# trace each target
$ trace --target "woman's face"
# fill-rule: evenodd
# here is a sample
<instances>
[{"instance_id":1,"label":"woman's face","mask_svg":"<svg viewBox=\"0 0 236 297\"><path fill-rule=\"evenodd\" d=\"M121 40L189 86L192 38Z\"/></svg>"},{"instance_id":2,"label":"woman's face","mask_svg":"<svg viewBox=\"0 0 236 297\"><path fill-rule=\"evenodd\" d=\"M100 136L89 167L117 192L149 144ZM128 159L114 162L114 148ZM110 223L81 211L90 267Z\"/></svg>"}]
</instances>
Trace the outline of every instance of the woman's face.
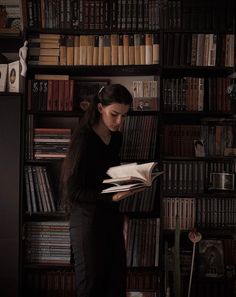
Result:
<instances>
[{"instance_id":1,"label":"woman's face","mask_svg":"<svg viewBox=\"0 0 236 297\"><path fill-rule=\"evenodd\" d=\"M98 109L101 115L100 119L107 128L111 131L117 131L121 127L129 109L129 105L117 103L113 103L107 106L103 106L103 105L99 103L98 105Z\"/></svg>"}]
</instances>

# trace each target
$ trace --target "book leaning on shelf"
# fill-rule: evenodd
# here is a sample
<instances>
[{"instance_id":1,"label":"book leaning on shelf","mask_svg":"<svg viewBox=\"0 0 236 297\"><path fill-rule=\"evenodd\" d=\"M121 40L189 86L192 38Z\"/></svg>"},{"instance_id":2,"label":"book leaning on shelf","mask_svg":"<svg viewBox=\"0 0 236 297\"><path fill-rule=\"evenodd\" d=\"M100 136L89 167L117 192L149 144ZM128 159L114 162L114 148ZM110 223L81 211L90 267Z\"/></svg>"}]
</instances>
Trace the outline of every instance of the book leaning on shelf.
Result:
<instances>
[{"instance_id":1,"label":"book leaning on shelf","mask_svg":"<svg viewBox=\"0 0 236 297\"><path fill-rule=\"evenodd\" d=\"M102 193L107 193L124 191L134 189L143 188L151 186L154 179L163 173L162 171L158 171L157 162L151 162L147 163L139 164L135 163L123 164L118 166L110 167L106 173L112 178L103 180L103 184L113 184L114 186L109 187L103 190Z\"/></svg>"}]
</instances>

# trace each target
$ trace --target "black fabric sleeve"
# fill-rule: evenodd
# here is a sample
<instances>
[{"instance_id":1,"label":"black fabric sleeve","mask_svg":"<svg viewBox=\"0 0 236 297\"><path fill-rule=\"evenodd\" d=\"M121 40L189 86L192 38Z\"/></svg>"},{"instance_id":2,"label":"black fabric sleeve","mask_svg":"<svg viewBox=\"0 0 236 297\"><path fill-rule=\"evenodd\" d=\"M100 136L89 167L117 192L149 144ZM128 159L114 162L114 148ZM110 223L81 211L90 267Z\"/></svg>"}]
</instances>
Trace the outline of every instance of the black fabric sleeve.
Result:
<instances>
[{"instance_id":1,"label":"black fabric sleeve","mask_svg":"<svg viewBox=\"0 0 236 297\"><path fill-rule=\"evenodd\" d=\"M106 194L108 195L101 194L101 190L102 176L96 176L94 172L94 168L97 164L94 164L94 155L96 152L93 144L90 139L89 135L83 133L78 139L76 145L78 145L78 153L76 157L77 159L76 166L74 172L68 181L68 194L72 202L76 202L93 203L101 201L102 202L112 202L112 194Z\"/></svg>"}]
</instances>

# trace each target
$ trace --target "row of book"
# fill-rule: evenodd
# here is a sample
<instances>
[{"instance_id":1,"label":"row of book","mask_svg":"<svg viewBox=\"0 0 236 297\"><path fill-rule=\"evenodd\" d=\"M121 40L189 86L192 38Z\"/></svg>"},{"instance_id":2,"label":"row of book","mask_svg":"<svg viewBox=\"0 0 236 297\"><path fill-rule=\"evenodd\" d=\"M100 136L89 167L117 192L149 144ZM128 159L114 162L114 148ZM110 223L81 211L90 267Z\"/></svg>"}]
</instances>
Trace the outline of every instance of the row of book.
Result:
<instances>
[{"instance_id":1,"label":"row of book","mask_svg":"<svg viewBox=\"0 0 236 297\"><path fill-rule=\"evenodd\" d=\"M25 224L25 234L24 236L26 249L25 250L25 259L27 263L50 264L71 264L71 251L69 229L69 223L66 221L43 221L41 222L29 222Z\"/></svg>"},{"instance_id":2,"label":"row of book","mask_svg":"<svg viewBox=\"0 0 236 297\"><path fill-rule=\"evenodd\" d=\"M127 0L106 0L102 1L94 0L81 0L53 2L52 0L42 0L38 1L32 0L25 0L27 5L28 25L29 28L41 29L63 29L86 30L157 30L160 26L160 1L135 0L131 1Z\"/></svg>"},{"instance_id":3,"label":"row of book","mask_svg":"<svg viewBox=\"0 0 236 297\"><path fill-rule=\"evenodd\" d=\"M231 102L228 96L226 91L228 86L232 84L232 79L221 77L204 79L206 78L188 77L181 78L171 78L163 80L163 110L166 111L204 111L204 110L212 112L231 112Z\"/></svg>"},{"instance_id":4,"label":"row of book","mask_svg":"<svg viewBox=\"0 0 236 297\"><path fill-rule=\"evenodd\" d=\"M28 79L28 96L27 107L28 111L80 111L84 109L81 106L82 102L87 101L91 101L96 94L98 94L100 88L109 83L109 80L100 81L92 80L84 80L70 79L69 75L58 75L36 74L33 79ZM160 81L158 76L155 80L134 80L131 85L132 94L134 98L132 106L132 110L150 110L155 111L159 110L160 86Z\"/></svg>"},{"instance_id":5,"label":"row of book","mask_svg":"<svg viewBox=\"0 0 236 297\"><path fill-rule=\"evenodd\" d=\"M154 34L146 33L134 34L116 34L94 35L75 35L41 34L37 37L29 37L28 63L31 65L83 65L89 66L104 65L138 65L159 64L160 59L159 54L159 46L160 40L158 32Z\"/></svg>"},{"instance_id":6,"label":"row of book","mask_svg":"<svg viewBox=\"0 0 236 297\"><path fill-rule=\"evenodd\" d=\"M135 98L146 98L150 97L152 98L156 98L160 97L160 77L158 76L159 77L155 77L155 80L134 80L132 84L133 96Z\"/></svg>"},{"instance_id":7,"label":"row of book","mask_svg":"<svg viewBox=\"0 0 236 297\"><path fill-rule=\"evenodd\" d=\"M75 275L74 271L68 269L52 270L39 269L37 270L28 270L25 275L24 283L24 296L47 297L58 297L56 296L71 297L76 296L76 286Z\"/></svg>"},{"instance_id":8,"label":"row of book","mask_svg":"<svg viewBox=\"0 0 236 297\"><path fill-rule=\"evenodd\" d=\"M155 202L157 197L157 181L153 182L152 187L149 187L143 191L135 194L127 198L120 201L120 211L123 212L152 212L154 209Z\"/></svg>"},{"instance_id":9,"label":"row of book","mask_svg":"<svg viewBox=\"0 0 236 297\"><path fill-rule=\"evenodd\" d=\"M25 285L25 296L46 297L57 297L55 296L71 297L76 296L76 287L75 272L69 269L54 270L40 269L41 270L28 271L26 272ZM158 293L155 290L157 286L157 282L156 277L153 273L138 273L128 273L127 278L127 297L159 297Z\"/></svg>"},{"instance_id":10,"label":"row of book","mask_svg":"<svg viewBox=\"0 0 236 297\"><path fill-rule=\"evenodd\" d=\"M46 167L44 166L31 166L29 165L24 167L24 173L26 193L26 204L27 212L31 214L31 213L46 212L56 212L55 202L55 198L53 194L53 190L51 184Z\"/></svg>"},{"instance_id":11,"label":"row of book","mask_svg":"<svg viewBox=\"0 0 236 297\"><path fill-rule=\"evenodd\" d=\"M157 124L157 120L155 116L146 115L146 116L127 117L127 118L123 127L124 137L123 144L121 150L121 156L122 160L147 159L155 159L156 153L156 142ZM32 114L27 117L27 127L26 144L27 142L26 151L26 157L28 160L35 159L60 159L65 157L69 145L71 134L71 130L66 128L41 128L39 127L35 128L33 121L34 119ZM145 137L145 144L142 142Z\"/></svg>"},{"instance_id":12,"label":"row of book","mask_svg":"<svg viewBox=\"0 0 236 297\"><path fill-rule=\"evenodd\" d=\"M236 224L236 200L231 197L225 197L221 198L217 197L199 197L196 201L196 226L203 228L226 228L230 229L235 228Z\"/></svg>"},{"instance_id":13,"label":"row of book","mask_svg":"<svg viewBox=\"0 0 236 297\"><path fill-rule=\"evenodd\" d=\"M205 163L201 161L189 161L163 161L163 168L164 172L163 177L163 188L164 194L181 194L186 195L184 194L202 193L204 192L205 172Z\"/></svg>"},{"instance_id":14,"label":"row of book","mask_svg":"<svg viewBox=\"0 0 236 297\"><path fill-rule=\"evenodd\" d=\"M128 222L126 242L127 250L127 267L134 267L159 266L159 247L160 225L160 218L152 218L150 219L129 219Z\"/></svg>"},{"instance_id":15,"label":"row of book","mask_svg":"<svg viewBox=\"0 0 236 297\"><path fill-rule=\"evenodd\" d=\"M227 2L228 5L221 5L219 6L216 2L213 7L210 3L204 2L204 4L200 2L187 2L179 0L163 0L162 5L161 11L162 21L161 26L165 29L203 30L233 30L233 23L232 19L233 7Z\"/></svg>"},{"instance_id":16,"label":"row of book","mask_svg":"<svg viewBox=\"0 0 236 297\"><path fill-rule=\"evenodd\" d=\"M197 199L193 197L189 198L185 197L164 197L163 202L163 224L164 229L173 230L176 228L176 221L178 216L180 230L191 230L195 227L204 228L231 228L235 228L236 222L235 216L236 208L235 200L231 197L198 197Z\"/></svg>"},{"instance_id":17,"label":"row of book","mask_svg":"<svg viewBox=\"0 0 236 297\"><path fill-rule=\"evenodd\" d=\"M159 277L157 274L157 273L150 271L143 271L133 270L129 272L129 270L128 269L127 278L127 287L131 292L131 290L135 290L136 292L148 290L146 291L156 291L160 288L159 285ZM159 295L155 296L157 297Z\"/></svg>"},{"instance_id":18,"label":"row of book","mask_svg":"<svg viewBox=\"0 0 236 297\"><path fill-rule=\"evenodd\" d=\"M163 131L162 151L165 156L195 156L195 153L194 140L199 139L201 139L201 132L200 125L180 125L174 124L172 125L165 125Z\"/></svg>"},{"instance_id":19,"label":"row of book","mask_svg":"<svg viewBox=\"0 0 236 297\"><path fill-rule=\"evenodd\" d=\"M236 172L236 160L230 159L232 160L228 160L220 161L221 160L215 161L211 160L206 162L206 176L208 181L211 181L210 177L210 173L213 172L219 172L232 173Z\"/></svg>"},{"instance_id":20,"label":"row of book","mask_svg":"<svg viewBox=\"0 0 236 297\"><path fill-rule=\"evenodd\" d=\"M234 42L235 38L234 34L224 34L182 33L164 33L163 47L163 51L166 55L163 55L163 65L170 66L209 66L234 67L234 49L235 47Z\"/></svg>"},{"instance_id":21,"label":"row of book","mask_svg":"<svg viewBox=\"0 0 236 297\"><path fill-rule=\"evenodd\" d=\"M235 155L233 149L235 146L236 137L235 128L235 124L231 124L225 125L223 123L218 125L212 125L210 122L209 125L205 125L201 127L201 137L200 137L203 141L205 153L208 156L228 156L232 154Z\"/></svg>"},{"instance_id":22,"label":"row of book","mask_svg":"<svg viewBox=\"0 0 236 297\"><path fill-rule=\"evenodd\" d=\"M233 21L233 1L218 2L217 1L212 5L211 1L201 1L195 2L185 1L181 8L181 12L182 28L186 30L209 30L222 31L233 30L234 26ZM173 11L171 15L176 15L175 11ZM168 4L173 1L169 0Z\"/></svg>"},{"instance_id":23,"label":"row of book","mask_svg":"<svg viewBox=\"0 0 236 297\"><path fill-rule=\"evenodd\" d=\"M124 137L122 146L121 151L121 156L122 160L147 159L155 159L156 153L156 148L157 126L157 120L156 116L147 115L143 116L134 116L136 117L128 116L124 122L123 131Z\"/></svg>"},{"instance_id":24,"label":"row of book","mask_svg":"<svg viewBox=\"0 0 236 297\"><path fill-rule=\"evenodd\" d=\"M163 80L163 111L203 111L204 107L204 78L188 77L182 78L171 78Z\"/></svg>"},{"instance_id":25,"label":"row of book","mask_svg":"<svg viewBox=\"0 0 236 297\"><path fill-rule=\"evenodd\" d=\"M196 205L195 198L183 197L164 197L163 202L162 200L163 218L163 228L165 229L172 230L176 229L176 217L178 217L179 223L179 228L182 230L190 230L195 227L195 223Z\"/></svg>"},{"instance_id":26,"label":"row of book","mask_svg":"<svg viewBox=\"0 0 236 297\"><path fill-rule=\"evenodd\" d=\"M205 157L206 156L228 156L236 154L235 149L235 141L236 137L235 132L235 123L228 123L226 124L222 123L214 124L210 122L205 122L204 123L205 119L202 120L202 125L166 125L164 128L162 149L165 156Z\"/></svg>"},{"instance_id":27,"label":"row of book","mask_svg":"<svg viewBox=\"0 0 236 297\"><path fill-rule=\"evenodd\" d=\"M27 106L28 110L33 111L71 111L75 109L74 103L74 99L76 95L74 90L75 86L75 80L70 80L68 76L54 75L54 79L45 79L51 77L51 76L40 75L36 75L36 79L32 80L28 80L28 97Z\"/></svg>"}]
</instances>

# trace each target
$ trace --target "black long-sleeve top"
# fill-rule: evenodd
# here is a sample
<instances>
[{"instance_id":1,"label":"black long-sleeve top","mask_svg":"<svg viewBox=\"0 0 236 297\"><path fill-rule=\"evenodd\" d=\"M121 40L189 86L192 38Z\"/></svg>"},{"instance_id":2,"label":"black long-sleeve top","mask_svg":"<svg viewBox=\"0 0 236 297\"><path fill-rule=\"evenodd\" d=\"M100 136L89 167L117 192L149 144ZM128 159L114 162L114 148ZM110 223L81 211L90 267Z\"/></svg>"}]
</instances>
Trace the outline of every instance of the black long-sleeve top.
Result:
<instances>
[{"instance_id":1,"label":"black long-sleeve top","mask_svg":"<svg viewBox=\"0 0 236 297\"><path fill-rule=\"evenodd\" d=\"M75 168L74 173L68 181L68 194L72 202L92 203L102 201L112 201L112 194L100 194L104 186L101 182L108 177L106 173L109 167L119 165L120 161L119 154L122 142L122 134L119 132L112 132L110 142L107 146L93 129L87 127L82 130L76 140L76 145L79 147L77 164Z\"/></svg>"}]
</instances>

